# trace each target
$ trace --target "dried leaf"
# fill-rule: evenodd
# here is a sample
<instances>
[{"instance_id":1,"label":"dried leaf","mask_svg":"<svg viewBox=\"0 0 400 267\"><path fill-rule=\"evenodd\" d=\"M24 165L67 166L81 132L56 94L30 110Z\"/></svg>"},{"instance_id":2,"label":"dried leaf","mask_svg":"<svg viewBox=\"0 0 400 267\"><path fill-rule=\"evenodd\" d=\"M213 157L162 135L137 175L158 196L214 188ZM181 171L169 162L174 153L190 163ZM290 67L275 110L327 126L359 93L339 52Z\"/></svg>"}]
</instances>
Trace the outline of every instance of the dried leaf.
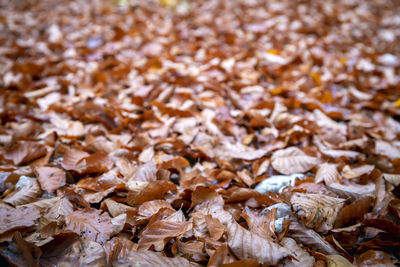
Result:
<instances>
[{"instance_id":1,"label":"dried leaf","mask_svg":"<svg viewBox=\"0 0 400 267\"><path fill-rule=\"evenodd\" d=\"M4 202L8 203L15 206L17 205L21 205L26 204L32 202L37 199L37 197L41 194L41 190L39 185L37 181L35 180L28 184L18 191L15 192L4 199Z\"/></svg>"},{"instance_id":2,"label":"dried leaf","mask_svg":"<svg viewBox=\"0 0 400 267\"><path fill-rule=\"evenodd\" d=\"M136 211L136 209L127 205L117 202L111 199L107 199L103 202L107 205L107 208L112 217L115 217L121 214L123 214L129 211Z\"/></svg>"},{"instance_id":3,"label":"dried leaf","mask_svg":"<svg viewBox=\"0 0 400 267\"><path fill-rule=\"evenodd\" d=\"M42 189L47 191L48 193L52 193L59 188L65 185L66 181L66 175L64 171L58 168L52 167L38 167L35 169L38 174L38 180Z\"/></svg>"},{"instance_id":4,"label":"dried leaf","mask_svg":"<svg viewBox=\"0 0 400 267\"><path fill-rule=\"evenodd\" d=\"M291 255L295 258L290 260L285 260L285 266L305 266L309 267L314 266L315 260L312 256L311 256L302 248L296 243L296 241L291 238L286 237L282 239L281 244L289 250Z\"/></svg>"},{"instance_id":5,"label":"dried leaf","mask_svg":"<svg viewBox=\"0 0 400 267\"><path fill-rule=\"evenodd\" d=\"M23 163L28 163L36 159L45 155L47 151L46 150L45 146L42 145L38 143L29 141L22 141L13 146L3 150L2 153L2 157L7 160L12 161L15 165L19 165Z\"/></svg>"},{"instance_id":6,"label":"dried leaf","mask_svg":"<svg viewBox=\"0 0 400 267\"><path fill-rule=\"evenodd\" d=\"M192 228L192 224L189 222L177 222L162 220L154 223L147 227L144 231L139 234L140 239L138 245L138 249L145 250L149 249L153 245L155 250L159 251L163 250L166 243L166 239L168 239L179 236L190 230Z\"/></svg>"},{"instance_id":7,"label":"dried leaf","mask_svg":"<svg viewBox=\"0 0 400 267\"><path fill-rule=\"evenodd\" d=\"M186 259L182 257L174 257L170 258L166 257L161 253L149 251L139 251L137 252L131 252L123 258L119 258L113 262L113 266L118 266L125 267L132 266L132 264L136 265L145 266L163 266L167 267L186 266L200 266L192 262L190 262Z\"/></svg>"},{"instance_id":8,"label":"dried leaf","mask_svg":"<svg viewBox=\"0 0 400 267\"><path fill-rule=\"evenodd\" d=\"M71 213L65 216L66 224L66 229L74 232L84 237L96 242L103 243L109 239L113 231L113 227L111 219L107 213L102 213L98 210L92 208L87 210L78 210Z\"/></svg>"},{"instance_id":9,"label":"dried leaf","mask_svg":"<svg viewBox=\"0 0 400 267\"><path fill-rule=\"evenodd\" d=\"M210 215L205 215L205 222L207 226L207 228L210 234L210 238L214 240L218 240L221 238L225 231L225 227L224 226L218 219L214 218Z\"/></svg>"},{"instance_id":10,"label":"dried leaf","mask_svg":"<svg viewBox=\"0 0 400 267\"><path fill-rule=\"evenodd\" d=\"M327 257L326 255L326 259L327 265L329 267L353 267L354 265L347 260L347 259L342 256L338 255L328 255Z\"/></svg>"},{"instance_id":11,"label":"dried leaf","mask_svg":"<svg viewBox=\"0 0 400 267\"><path fill-rule=\"evenodd\" d=\"M302 173L307 171L314 167L318 163L318 159L314 157L308 156L302 151L296 147L291 147L274 152L271 158L271 163L274 169L280 172L280 173L288 175L296 173Z\"/></svg>"},{"instance_id":12,"label":"dried leaf","mask_svg":"<svg viewBox=\"0 0 400 267\"><path fill-rule=\"evenodd\" d=\"M156 179L156 177L157 169L155 163L152 161L148 161L148 162L138 167L131 177L130 177L128 181L129 183L129 180L138 181L148 182L157 180Z\"/></svg>"},{"instance_id":13,"label":"dried leaf","mask_svg":"<svg viewBox=\"0 0 400 267\"><path fill-rule=\"evenodd\" d=\"M315 181L317 183L324 181L326 185L330 185L330 184L339 182L340 180L340 175L335 165L333 164L325 163L321 165L316 174Z\"/></svg>"},{"instance_id":14,"label":"dried leaf","mask_svg":"<svg viewBox=\"0 0 400 267\"><path fill-rule=\"evenodd\" d=\"M245 259L249 258L254 259L263 264L270 264L275 265L282 259L289 255L289 251L285 248L272 241L262 237L256 234L252 233L239 225L239 224L232 220L227 226L228 239L227 241L229 246L236 256L240 259Z\"/></svg>"},{"instance_id":15,"label":"dried leaf","mask_svg":"<svg viewBox=\"0 0 400 267\"><path fill-rule=\"evenodd\" d=\"M0 235L8 231L17 229L30 227L36 224L35 221L40 217L40 213L37 209L30 207L21 207L13 208L7 205L2 204L4 205L0 205Z\"/></svg>"},{"instance_id":16,"label":"dried leaf","mask_svg":"<svg viewBox=\"0 0 400 267\"><path fill-rule=\"evenodd\" d=\"M324 239L317 233L314 231L305 227L304 225L300 223L295 220L292 220L290 226L289 232L288 235L299 242L311 248L321 252L325 254L338 254L336 250Z\"/></svg>"},{"instance_id":17,"label":"dried leaf","mask_svg":"<svg viewBox=\"0 0 400 267\"><path fill-rule=\"evenodd\" d=\"M162 208L167 208L173 210L171 204L164 200L151 200L153 201L144 202L143 205L142 203L138 209L138 214L145 217L150 217L155 214Z\"/></svg>"},{"instance_id":18,"label":"dried leaf","mask_svg":"<svg viewBox=\"0 0 400 267\"><path fill-rule=\"evenodd\" d=\"M323 232L332 229L338 213L345 203L343 199L331 197L323 195L316 194L312 194L294 193L291 197L290 201L292 205L293 209L305 224L307 227L312 228L319 232Z\"/></svg>"},{"instance_id":19,"label":"dried leaf","mask_svg":"<svg viewBox=\"0 0 400 267\"><path fill-rule=\"evenodd\" d=\"M400 149L389 143L381 140L376 140L375 143L375 152L376 154L385 156L393 160L397 158L400 158Z\"/></svg>"},{"instance_id":20,"label":"dried leaf","mask_svg":"<svg viewBox=\"0 0 400 267\"><path fill-rule=\"evenodd\" d=\"M375 167L374 165L363 165L358 167L352 168L348 165L346 165L343 169L342 173L344 178L350 179L358 177L362 175L369 174L370 174Z\"/></svg>"}]
</instances>

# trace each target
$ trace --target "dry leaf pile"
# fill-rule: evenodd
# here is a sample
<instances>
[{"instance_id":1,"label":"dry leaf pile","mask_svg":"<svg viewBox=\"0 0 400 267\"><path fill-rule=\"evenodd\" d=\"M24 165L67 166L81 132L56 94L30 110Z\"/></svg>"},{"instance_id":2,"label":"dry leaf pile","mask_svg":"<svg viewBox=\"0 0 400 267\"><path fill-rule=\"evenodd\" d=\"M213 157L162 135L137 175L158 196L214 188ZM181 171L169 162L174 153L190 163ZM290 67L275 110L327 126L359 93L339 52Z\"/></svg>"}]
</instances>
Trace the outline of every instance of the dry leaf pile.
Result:
<instances>
[{"instance_id":1,"label":"dry leaf pile","mask_svg":"<svg viewBox=\"0 0 400 267\"><path fill-rule=\"evenodd\" d=\"M400 8L398 1L373 0L369 1L328 0L304 1L219 0L103 1L34 1L23 0L0 2L0 253L3 262L15 266L310 266L392 266L400 264Z\"/></svg>"}]
</instances>

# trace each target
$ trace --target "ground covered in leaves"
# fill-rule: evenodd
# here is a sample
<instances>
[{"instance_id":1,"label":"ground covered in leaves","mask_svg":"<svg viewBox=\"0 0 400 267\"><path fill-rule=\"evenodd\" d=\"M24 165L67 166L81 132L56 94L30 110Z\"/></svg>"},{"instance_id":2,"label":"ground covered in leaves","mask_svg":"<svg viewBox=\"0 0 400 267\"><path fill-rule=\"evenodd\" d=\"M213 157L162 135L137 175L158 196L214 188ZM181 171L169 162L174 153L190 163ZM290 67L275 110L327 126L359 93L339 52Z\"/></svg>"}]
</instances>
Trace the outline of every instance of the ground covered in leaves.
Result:
<instances>
[{"instance_id":1,"label":"ground covered in leaves","mask_svg":"<svg viewBox=\"0 0 400 267\"><path fill-rule=\"evenodd\" d=\"M346 0L282 1L197 0L123 1L0 1L0 252L2 263L18 266L198 266L395 266L400 262L400 26L400 2L387 0L355 1Z\"/></svg>"}]
</instances>

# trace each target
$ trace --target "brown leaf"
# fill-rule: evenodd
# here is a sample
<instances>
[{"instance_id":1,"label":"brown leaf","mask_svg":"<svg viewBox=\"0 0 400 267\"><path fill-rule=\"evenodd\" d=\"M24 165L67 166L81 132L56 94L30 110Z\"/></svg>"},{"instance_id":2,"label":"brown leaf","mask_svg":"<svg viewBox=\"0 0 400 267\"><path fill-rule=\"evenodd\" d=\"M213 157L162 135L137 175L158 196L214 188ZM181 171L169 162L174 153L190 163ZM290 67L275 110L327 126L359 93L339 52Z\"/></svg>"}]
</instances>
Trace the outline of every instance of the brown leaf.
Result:
<instances>
[{"instance_id":1,"label":"brown leaf","mask_svg":"<svg viewBox=\"0 0 400 267\"><path fill-rule=\"evenodd\" d=\"M40 217L40 213L37 209L29 207L21 207L13 208L7 205L1 204L0 207L0 235L8 231L21 228L26 228L35 225L35 221Z\"/></svg>"},{"instance_id":2,"label":"brown leaf","mask_svg":"<svg viewBox=\"0 0 400 267\"><path fill-rule=\"evenodd\" d=\"M227 241L229 246L236 256L240 259L254 259L263 264L268 264L275 265L282 259L289 255L289 251L285 248L277 244L270 240L264 238L256 234L252 233L241 226L233 220L227 225L228 239Z\"/></svg>"},{"instance_id":3,"label":"brown leaf","mask_svg":"<svg viewBox=\"0 0 400 267\"><path fill-rule=\"evenodd\" d=\"M155 214L162 208L167 208L173 210L171 204L164 200L151 200L153 201L149 201L142 203L138 209L138 214L145 217L150 217Z\"/></svg>"},{"instance_id":4,"label":"brown leaf","mask_svg":"<svg viewBox=\"0 0 400 267\"><path fill-rule=\"evenodd\" d=\"M344 178L350 179L358 177L366 174L370 174L375 167L374 165L364 165L356 167L353 168L348 165L347 165L343 167L342 173Z\"/></svg>"},{"instance_id":5,"label":"brown leaf","mask_svg":"<svg viewBox=\"0 0 400 267\"><path fill-rule=\"evenodd\" d=\"M147 266L163 266L167 267L188 266L200 266L192 262L190 262L186 259L182 257L174 257L170 258L165 256L161 253L149 251L140 251L136 252L131 252L124 257L120 257L111 264L114 266L126 267L134 265Z\"/></svg>"},{"instance_id":6,"label":"brown leaf","mask_svg":"<svg viewBox=\"0 0 400 267\"><path fill-rule=\"evenodd\" d=\"M363 267L374 266L382 266L392 267L396 266L391 259L389 255L382 251L374 250L369 250L360 255L357 259L357 266Z\"/></svg>"},{"instance_id":7,"label":"brown leaf","mask_svg":"<svg viewBox=\"0 0 400 267\"><path fill-rule=\"evenodd\" d=\"M210 238L214 240L218 240L221 238L225 231L225 227L224 226L218 219L214 218L210 215L205 215L205 222L207 226L207 228L210 234Z\"/></svg>"},{"instance_id":8,"label":"brown leaf","mask_svg":"<svg viewBox=\"0 0 400 267\"><path fill-rule=\"evenodd\" d=\"M238 260L231 263L222 264L221 267L257 267L262 265L255 260L253 259L241 259L243 260Z\"/></svg>"},{"instance_id":9,"label":"brown leaf","mask_svg":"<svg viewBox=\"0 0 400 267\"><path fill-rule=\"evenodd\" d=\"M326 185L331 185L329 184L335 183L340 181L340 175L338 171L337 170L336 165L327 163L325 163L321 165L316 174L315 181L317 183L324 181Z\"/></svg>"},{"instance_id":10,"label":"brown leaf","mask_svg":"<svg viewBox=\"0 0 400 267\"><path fill-rule=\"evenodd\" d=\"M16 266L20 266L39 267L39 259L42 253L39 248L24 240L22 237L20 232L16 231L13 235L11 243L7 248L0 249L0 253L11 265Z\"/></svg>"},{"instance_id":11,"label":"brown leaf","mask_svg":"<svg viewBox=\"0 0 400 267\"><path fill-rule=\"evenodd\" d=\"M74 232L84 237L97 242L103 243L109 239L113 231L113 227L111 219L107 213L101 213L101 211L92 208L85 210L78 210L71 213L65 216L66 224L66 229Z\"/></svg>"},{"instance_id":12,"label":"brown leaf","mask_svg":"<svg viewBox=\"0 0 400 267\"><path fill-rule=\"evenodd\" d=\"M349 205L345 207L340 211L336 220L335 227L341 227L345 225L350 225L355 223L359 220L363 218L364 215L368 213L371 208L371 206L373 202L373 198L369 196L366 196L356 200L352 203Z\"/></svg>"},{"instance_id":13,"label":"brown leaf","mask_svg":"<svg viewBox=\"0 0 400 267\"><path fill-rule=\"evenodd\" d=\"M289 250L292 257L295 257L291 259L286 259L285 262L284 266L291 266L295 267L296 266L300 267L305 266L314 266L315 260L310 254L296 243L296 241L291 238L286 237L282 239L281 244Z\"/></svg>"},{"instance_id":14,"label":"brown leaf","mask_svg":"<svg viewBox=\"0 0 400 267\"><path fill-rule=\"evenodd\" d=\"M307 171L314 167L318 163L318 159L307 155L297 147L291 147L279 150L273 153L271 159L271 163L274 169L278 171L283 174L288 174L286 175L297 173L302 173Z\"/></svg>"},{"instance_id":15,"label":"brown leaf","mask_svg":"<svg viewBox=\"0 0 400 267\"><path fill-rule=\"evenodd\" d=\"M104 243L103 247L107 256L107 261L110 266L112 262L113 262L121 258L128 257L129 253L137 250L137 244L125 238L117 237L115 237L110 240Z\"/></svg>"},{"instance_id":16,"label":"brown leaf","mask_svg":"<svg viewBox=\"0 0 400 267\"><path fill-rule=\"evenodd\" d=\"M55 263L58 266L86 266L93 267L102 266L106 266L107 260L105 251L101 245L93 241L86 239L78 239L71 245L69 249L65 250L61 255L57 257L51 261L47 260L48 264L43 264L46 266L54 266Z\"/></svg>"},{"instance_id":17,"label":"brown leaf","mask_svg":"<svg viewBox=\"0 0 400 267\"><path fill-rule=\"evenodd\" d=\"M37 178L39 182L42 189L47 191L48 193L52 193L59 188L65 185L66 181L66 175L64 171L58 168L52 167L38 167L34 170L37 172L38 176Z\"/></svg>"},{"instance_id":18,"label":"brown leaf","mask_svg":"<svg viewBox=\"0 0 400 267\"><path fill-rule=\"evenodd\" d=\"M22 141L11 147L7 148L2 151L2 157L7 160L12 161L15 165L19 165L23 163L28 163L45 155L47 151L46 150L45 146L42 145L36 142L26 141Z\"/></svg>"},{"instance_id":19,"label":"brown leaf","mask_svg":"<svg viewBox=\"0 0 400 267\"><path fill-rule=\"evenodd\" d=\"M4 199L4 202L14 205L13 206L26 204L32 202L37 199L37 197L41 194L41 190L39 185L37 181L35 180L34 180L28 184L20 189L20 190L15 192Z\"/></svg>"},{"instance_id":20,"label":"brown leaf","mask_svg":"<svg viewBox=\"0 0 400 267\"><path fill-rule=\"evenodd\" d=\"M202 241L192 240L185 242L179 241L179 239L177 245L178 250L182 253L190 256L190 258L196 261L203 261L207 259L206 255L204 251L204 242Z\"/></svg>"},{"instance_id":21,"label":"brown leaf","mask_svg":"<svg viewBox=\"0 0 400 267\"><path fill-rule=\"evenodd\" d=\"M174 237L178 237L188 231L192 228L192 223L188 222L175 222L164 220L155 222L147 227L144 231L139 234L140 239L138 245L138 249L145 250L149 249L153 245L155 250L159 251L163 250L166 243L166 239L170 239Z\"/></svg>"},{"instance_id":22,"label":"brown leaf","mask_svg":"<svg viewBox=\"0 0 400 267\"><path fill-rule=\"evenodd\" d=\"M354 267L354 265L345 258L343 256L339 255L329 255L325 257L327 258L326 259L327 267Z\"/></svg>"},{"instance_id":23,"label":"brown leaf","mask_svg":"<svg viewBox=\"0 0 400 267\"><path fill-rule=\"evenodd\" d=\"M147 184L139 193L135 192L129 193L126 200L128 204L136 205L141 204L147 201L150 201L156 199L161 199L167 191L174 190L176 189L176 187L173 183L169 181L160 180L158 181L154 181Z\"/></svg>"},{"instance_id":24,"label":"brown leaf","mask_svg":"<svg viewBox=\"0 0 400 267\"><path fill-rule=\"evenodd\" d=\"M111 199L106 199L103 203L107 204L107 208L112 217L115 217L121 214L123 214L129 211L136 211L136 209L127 205L117 202Z\"/></svg>"},{"instance_id":25,"label":"brown leaf","mask_svg":"<svg viewBox=\"0 0 400 267\"><path fill-rule=\"evenodd\" d=\"M324 239L317 233L314 231L305 227L303 224L295 220L292 220L290 224L290 228L288 234L291 237L300 243L312 248L325 254L337 254L337 251Z\"/></svg>"},{"instance_id":26,"label":"brown leaf","mask_svg":"<svg viewBox=\"0 0 400 267\"><path fill-rule=\"evenodd\" d=\"M156 179L156 175L157 171L156 164L152 161L148 161L148 162L138 167L129 179L130 180L148 182L157 180Z\"/></svg>"},{"instance_id":27,"label":"brown leaf","mask_svg":"<svg viewBox=\"0 0 400 267\"><path fill-rule=\"evenodd\" d=\"M344 199L336 198L318 194L312 194L294 193L290 199L293 209L305 224L307 227L312 228L319 232L323 232L332 229L338 213L344 204Z\"/></svg>"},{"instance_id":28,"label":"brown leaf","mask_svg":"<svg viewBox=\"0 0 400 267\"><path fill-rule=\"evenodd\" d=\"M71 148L67 149L63 156L63 161L62 159L61 166L66 170L72 170L76 171L80 170L80 166L78 166L78 163L84 158L88 157L90 154L81 150L73 149L69 149Z\"/></svg>"},{"instance_id":29,"label":"brown leaf","mask_svg":"<svg viewBox=\"0 0 400 267\"><path fill-rule=\"evenodd\" d=\"M256 234L264 238L272 240L276 239L275 231L275 227L274 223L276 218L276 209L268 211L267 214L259 214L247 208L242 212L242 216L246 221L251 232Z\"/></svg>"},{"instance_id":30,"label":"brown leaf","mask_svg":"<svg viewBox=\"0 0 400 267\"><path fill-rule=\"evenodd\" d=\"M194 206L201 203L215 198L216 197L218 197L218 193L215 190L201 186L198 186L192 194L191 201L192 199L192 201L191 207L195 207Z\"/></svg>"},{"instance_id":31,"label":"brown leaf","mask_svg":"<svg viewBox=\"0 0 400 267\"><path fill-rule=\"evenodd\" d=\"M72 203L66 198L64 197L60 199L55 203L51 207L44 216L46 218L49 220L60 220L64 221L65 216L71 214L73 211L73 207Z\"/></svg>"}]
</instances>

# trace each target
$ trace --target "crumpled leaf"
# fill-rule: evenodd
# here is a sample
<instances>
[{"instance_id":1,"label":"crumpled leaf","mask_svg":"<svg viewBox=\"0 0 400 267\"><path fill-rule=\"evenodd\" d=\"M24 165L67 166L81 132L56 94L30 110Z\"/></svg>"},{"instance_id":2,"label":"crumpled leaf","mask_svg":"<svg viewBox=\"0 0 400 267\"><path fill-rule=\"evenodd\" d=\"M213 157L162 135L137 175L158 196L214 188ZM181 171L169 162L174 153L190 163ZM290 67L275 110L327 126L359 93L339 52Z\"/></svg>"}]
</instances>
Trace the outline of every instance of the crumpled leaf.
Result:
<instances>
[{"instance_id":1,"label":"crumpled leaf","mask_svg":"<svg viewBox=\"0 0 400 267\"><path fill-rule=\"evenodd\" d=\"M176 187L172 182L163 180L159 180L157 181L156 181L144 184L144 186L139 186L141 187L139 191L129 193L126 200L128 204L141 204L147 201L150 201L156 199L161 199L164 195L166 193L171 190L175 190L177 188Z\"/></svg>"},{"instance_id":2,"label":"crumpled leaf","mask_svg":"<svg viewBox=\"0 0 400 267\"><path fill-rule=\"evenodd\" d=\"M103 243L108 240L113 232L113 227L111 219L107 213L103 213L96 209L91 208L86 210L78 210L71 213L65 216L66 225L66 229L76 233L81 236L91 240L99 243Z\"/></svg>"},{"instance_id":3,"label":"crumpled leaf","mask_svg":"<svg viewBox=\"0 0 400 267\"><path fill-rule=\"evenodd\" d=\"M291 147L274 152L271 158L271 163L274 169L278 171L283 174L287 174L288 175L296 173L302 173L307 171L314 167L318 163L318 159L307 155L297 147Z\"/></svg>"},{"instance_id":4,"label":"crumpled leaf","mask_svg":"<svg viewBox=\"0 0 400 267\"><path fill-rule=\"evenodd\" d=\"M246 209L243 213L242 211L242 216L246 221L249 228L250 232L254 233L264 238L274 240L276 237L274 231L275 233L275 227L276 211L275 213L271 210L265 214L259 214L256 212L249 210L251 209L246 208Z\"/></svg>"},{"instance_id":5,"label":"crumpled leaf","mask_svg":"<svg viewBox=\"0 0 400 267\"><path fill-rule=\"evenodd\" d=\"M63 160L61 164L64 169L69 170L75 171L82 174L85 173L99 173L106 172L110 170L114 164L112 160L108 157L106 153L102 152L98 152L91 155L83 151L75 149L68 149L64 155Z\"/></svg>"},{"instance_id":6,"label":"crumpled leaf","mask_svg":"<svg viewBox=\"0 0 400 267\"><path fill-rule=\"evenodd\" d=\"M315 194L294 193L291 197L290 201L293 209L305 224L308 227L314 229L318 232L323 232L332 229L338 213L344 204L344 199L336 198L323 195Z\"/></svg>"}]
</instances>

